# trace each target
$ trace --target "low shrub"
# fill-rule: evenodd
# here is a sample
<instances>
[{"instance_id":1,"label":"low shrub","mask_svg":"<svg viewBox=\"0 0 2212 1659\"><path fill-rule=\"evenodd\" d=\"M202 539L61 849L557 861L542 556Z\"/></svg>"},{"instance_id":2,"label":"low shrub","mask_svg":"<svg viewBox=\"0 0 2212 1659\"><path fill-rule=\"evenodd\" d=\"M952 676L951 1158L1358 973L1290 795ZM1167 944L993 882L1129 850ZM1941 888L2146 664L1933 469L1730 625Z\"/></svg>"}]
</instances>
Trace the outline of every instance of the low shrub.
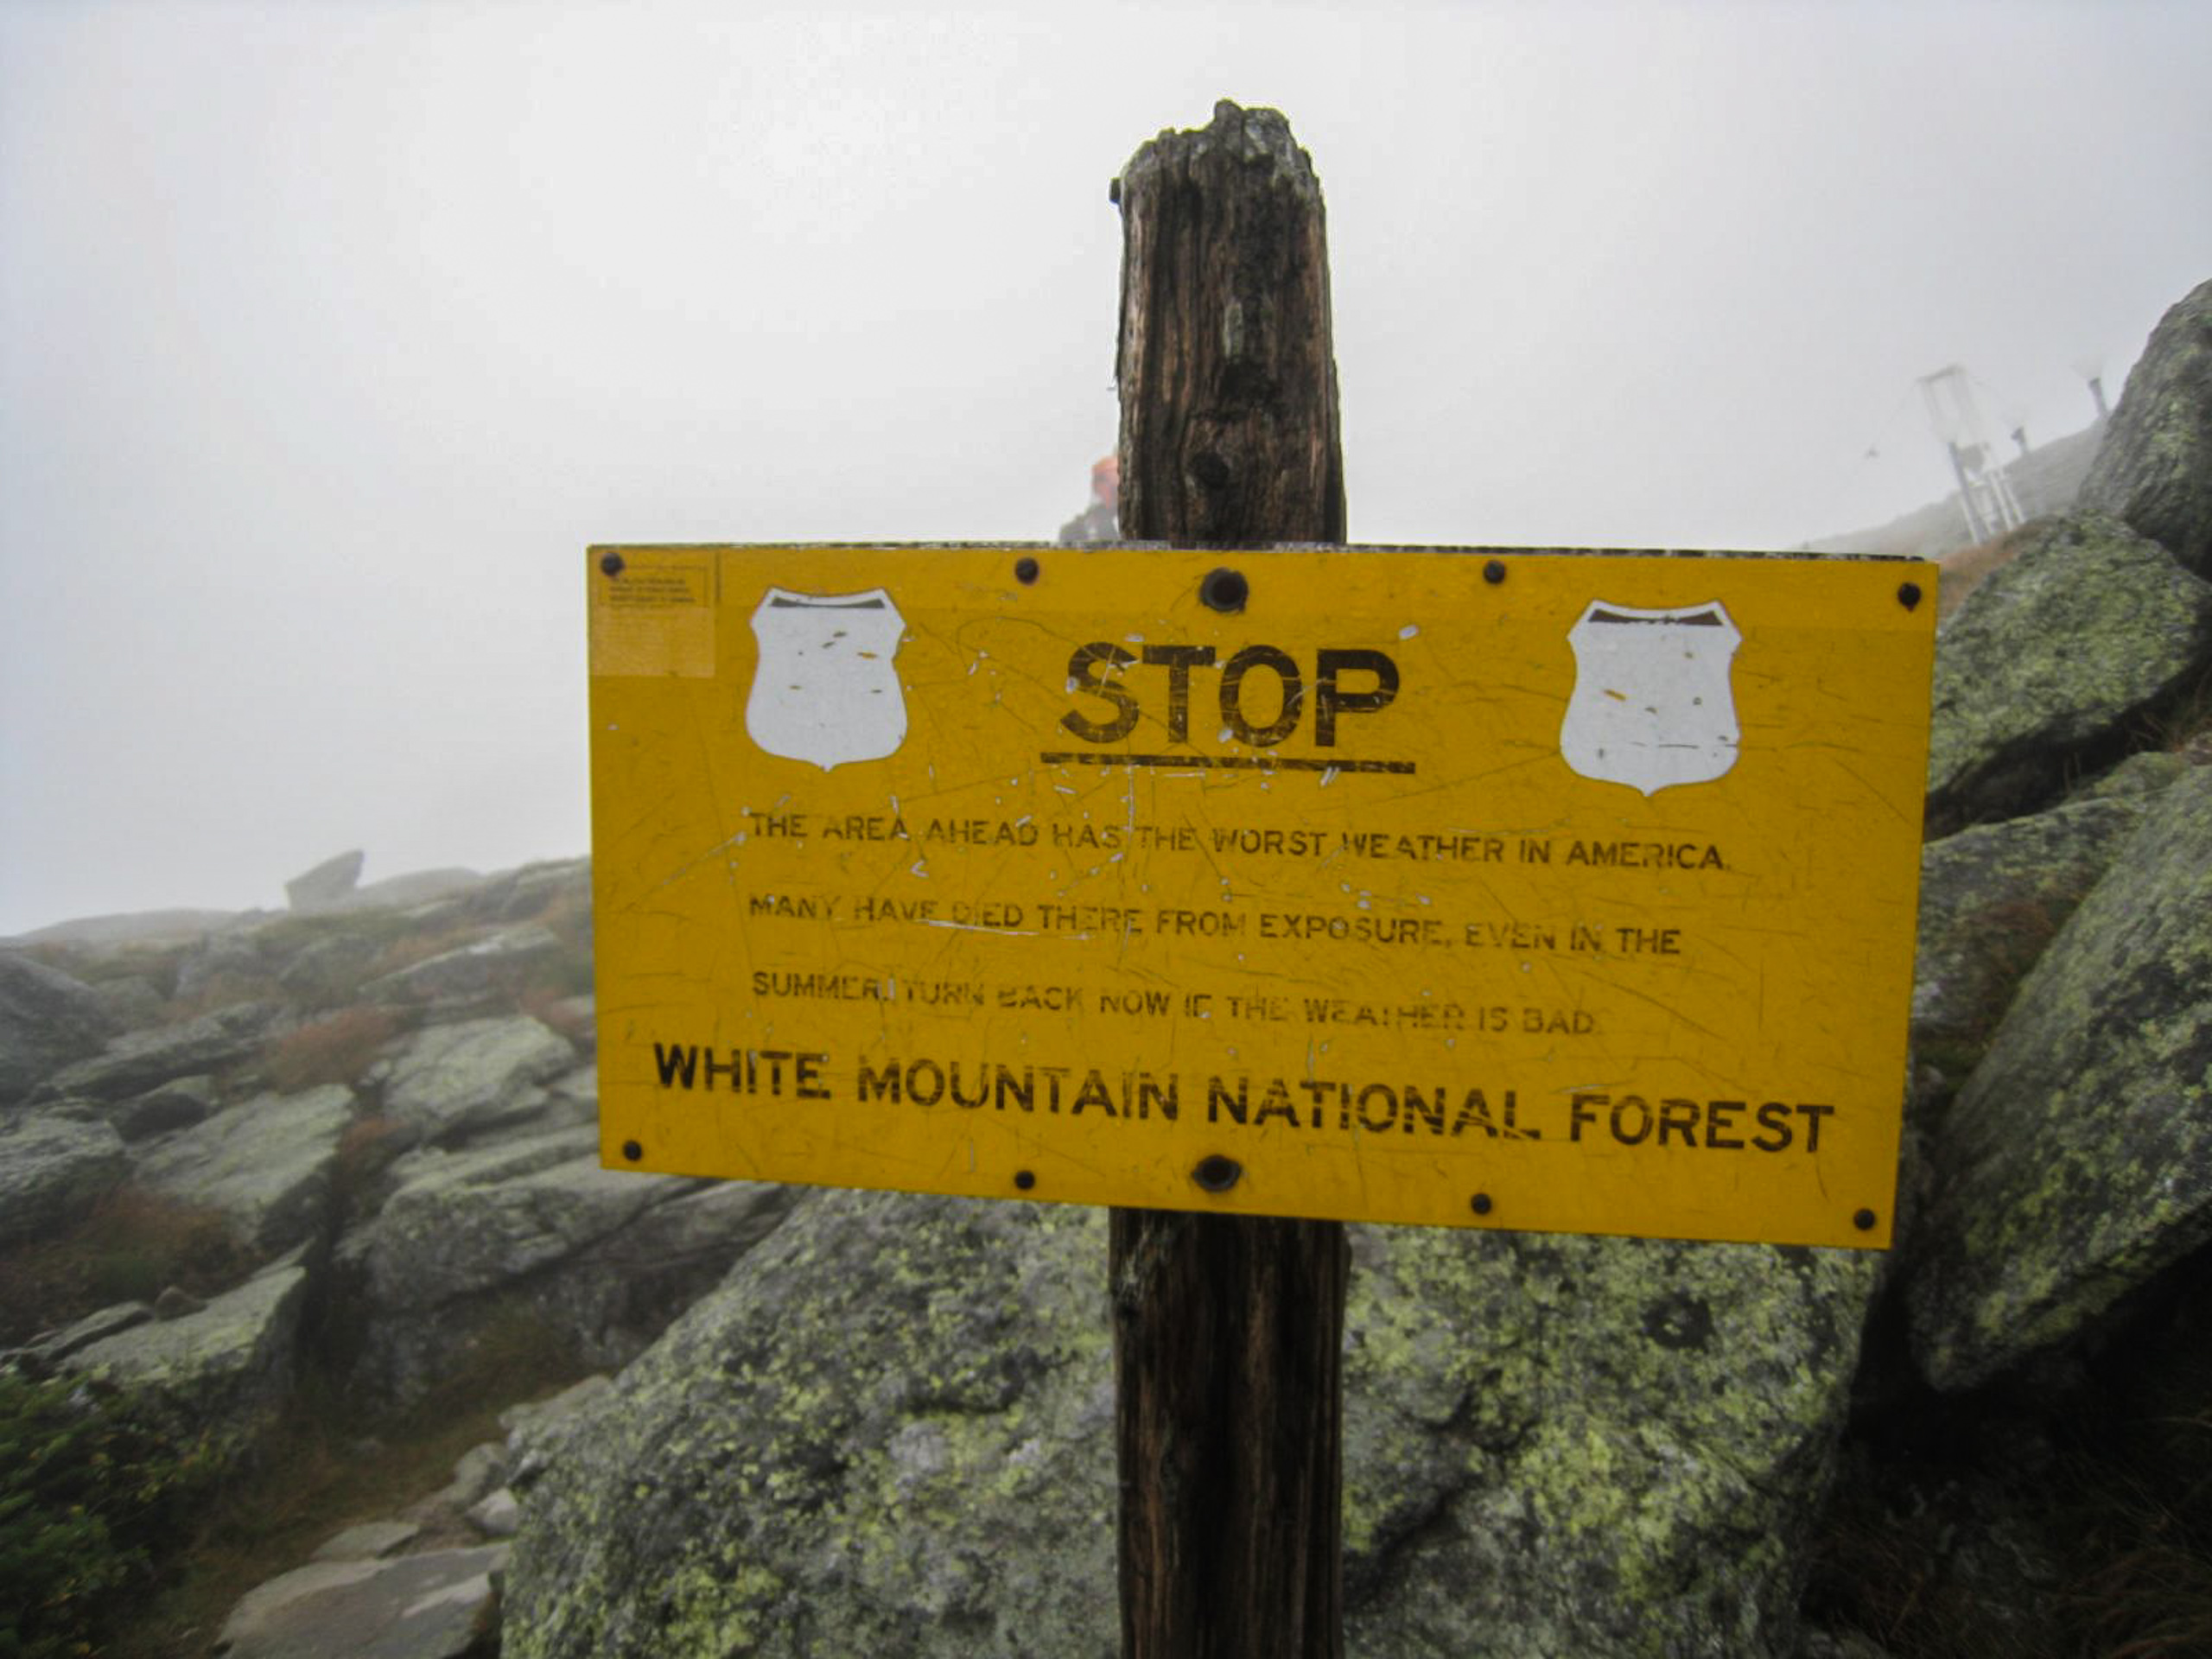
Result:
<instances>
[{"instance_id":1,"label":"low shrub","mask_svg":"<svg viewBox=\"0 0 2212 1659\"><path fill-rule=\"evenodd\" d=\"M0 1371L0 1655L8 1659L51 1659L92 1653L152 1590L162 1550L213 1481L222 1461L212 1438L180 1430L142 1398L81 1380L34 1381L12 1371Z\"/></svg>"}]
</instances>

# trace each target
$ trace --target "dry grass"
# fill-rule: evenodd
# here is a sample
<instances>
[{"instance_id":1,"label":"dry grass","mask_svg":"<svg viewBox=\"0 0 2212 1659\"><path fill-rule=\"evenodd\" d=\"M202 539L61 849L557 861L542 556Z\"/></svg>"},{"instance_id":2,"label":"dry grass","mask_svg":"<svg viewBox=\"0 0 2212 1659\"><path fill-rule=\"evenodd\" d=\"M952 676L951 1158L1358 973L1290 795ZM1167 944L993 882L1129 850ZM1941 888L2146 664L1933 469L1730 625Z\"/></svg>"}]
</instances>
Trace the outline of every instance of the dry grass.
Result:
<instances>
[{"instance_id":1,"label":"dry grass","mask_svg":"<svg viewBox=\"0 0 2212 1659\"><path fill-rule=\"evenodd\" d=\"M1944 1531L1931 1517L1869 1512L1834 1519L1821 1543L1808 1612L1827 1628L1853 1630L1873 1639L1891 1659L2061 1659L2057 1647L2023 1649L2012 1633L1993 1629L1988 1611L1971 1590L1953 1581L1948 1572Z\"/></svg>"},{"instance_id":2,"label":"dry grass","mask_svg":"<svg viewBox=\"0 0 2212 1659\"><path fill-rule=\"evenodd\" d=\"M591 1012L575 1006L582 992L547 986L536 986L524 991L518 999L520 1009L572 1042L582 1042L591 1027Z\"/></svg>"},{"instance_id":3,"label":"dry grass","mask_svg":"<svg viewBox=\"0 0 2212 1659\"><path fill-rule=\"evenodd\" d=\"M1997 969L2006 989L2005 1003L2009 1006L2010 990L2036 965L2065 922L2079 906L2093 882L2085 879L2060 884L2042 893L2005 900L1986 907L1975 918L1975 931L1981 939L1986 959ZM1992 1012L2001 1018L2002 1007Z\"/></svg>"},{"instance_id":4,"label":"dry grass","mask_svg":"<svg viewBox=\"0 0 2212 1659\"><path fill-rule=\"evenodd\" d=\"M588 992L592 988L593 969L588 944L589 911L556 903L535 919L545 925L564 948L529 965L501 965L494 976L487 968L486 994L501 991L518 1003L534 995L552 1000ZM364 976L365 981L396 973L493 937L496 930L480 924L461 924L432 932L402 938L385 949Z\"/></svg>"},{"instance_id":5,"label":"dry grass","mask_svg":"<svg viewBox=\"0 0 2212 1659\"><path fill-rule=\"evenodd\" d=\"M391 1010L372 1006L355 1006L297 1028L274 1040L264 1055L264 1067L271 1088L287 1095L326 1084L355 1084L385 1045L403 1029L402 1019Z\"/></svg>"},{"instance_id":6,"label":"dry grass","mask_svg":"<svg viewBox=\"0 0 2212 1659\"><path fill-rule=\"evenodd\" d=\"M2212 1299L2195 1294L2202 1261L2184 1266L2180 1312L2148 1315L2063 1397L2030 1393L1908 1402L1866 1431L1820 1540L1806 1602L1808 1617L1829 1629L1861 1630L1896 1659L2202 1659L2212 1653Z\"/></svg>"},{"instance_id":7,"label":"dry grass","mask_svg":"<svg viewBox=\"0 0 2212 1659\"><path fill-rule=\"evenodd\" d=\"M469 944L483 938L486 931L480 925L458 921L429 931L409 932L391 939L360 976L365 984Z\"/></svg>"},{"instance_id":8,"label":"dry grass","mask_svg":"<svg viewBox=\"0 0 2212 1659\"><path fill-rule=\"evenodd\" d=\"M53 1237L35 1241L0 1255L0 1344L18 1343L118 1302L151 1300L171 1285L203 1298L232 1287L256 1265L255 1257L237 1241L221 1213L178 1202L146 1190L127 1185L104 1198L82 1221Z\"/></svg>"},{"instance_id":9,"label":"dry grass","mask_svg":"<svg viewBox=\"0 0 2212 1659\"><path fill-rule=\"evenodd\" d=\"M1986 906L1971 918L1985 968L1974 1001L1958 1009L1958 1023L1946 1022L1945 1033L1925 1036L1916 1051L1920 1058L1956 1082L1962 1079L1980 1062L2024 979L2086 895L2091 883L2085 880Z\"/></svg>"},{"instance_id":10,"label":"dry grass","mask_svg":"<svg viewBox=\"0 0 2212 1659\"><path fill-rule=\"evenodd\" d=\"M2212 1651L2212 1552L2180 1512L2151 1495L2119 1467L2100 1462L2077 1461L2052 1495L2051 1511L2029 1519L2056 1544L2057 1582L2043 1585L2044 1608L1989 1605L1993 1586L1975 1586L1959 1574L1954 1515L1868 1506L1834 1518L1821 1541L1808 1611L1825 1626L1856 1630L1875 1640L1894 1659L2202 1659Z\"/></svg>"},{"instance_id":11,"label":"dry grass","mask_svg":"<svg viewBox=\"0 0 2212 1659\"><path fill-rule=\"evenodd\" d=\"M2212 764L2212 673L2208 673L2149 723L2145 736L2149 747L2183 756L2196 765Z\"/></svg>"},{"instance_id":12,"label":"dry grass","mask_svg":"<svg viewBox=\"0 0 2212 1659\"><path fill-rule=\"evenodd\" d=\"M2212 1652L2212 1560L2202 1547L2181 1537L2160 1535L2177 1529L2170 1513L2147 1516L2143 1537L2085 1580L2071 1597L2084 1630L2080 1651L2100 1659L2199 1659Z\"/></svg>"},{"instance_id":13,"label":"dry grass","mask_svg":"<svg viewBox=\"0 0 2212 1659\"><path fill-rule=\"evenodd\" d=\"M354 1118L341 1133L333 1171L333 1205L343 1224L348 1224L373 1208L376 1182L396 1159L415 1144L418 1137L407 1123L395 1117L374 1114Z\"/></svg>"}]
</instances>

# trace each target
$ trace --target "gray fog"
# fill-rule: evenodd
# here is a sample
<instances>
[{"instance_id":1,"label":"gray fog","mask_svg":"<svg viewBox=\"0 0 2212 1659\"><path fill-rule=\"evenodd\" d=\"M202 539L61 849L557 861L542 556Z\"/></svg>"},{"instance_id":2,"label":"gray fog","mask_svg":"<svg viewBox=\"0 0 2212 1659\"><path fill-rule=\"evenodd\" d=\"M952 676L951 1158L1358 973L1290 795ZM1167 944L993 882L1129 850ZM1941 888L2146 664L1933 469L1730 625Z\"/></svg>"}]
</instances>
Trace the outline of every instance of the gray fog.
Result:
<instances>
[{"instance_id":1,"label":"gray fog","mask_svg":"<svg viewBox=\"0 0 2212 1659\"><path fill-rule=\"evenodd\" d=\"M1994 429L2051 439L2088 423L2090 372L2114 396L2162 309L2212 272L2212 9L2198 3L1031 7L645 5L0 0L0 935L105 911L282 905L283 880L350 846L369 850L368 880L440 864L491 869L588 850L582 549L594 541L1046 538L1085 504L1090 463L1111 448L1120 226L1107 182L1155 130L1205 124L1217 97L1281 108L1314 159L1326 196L1352 536L1372 542L1783 548L1878 522L1943 494L1949 474L1916 399L1917 377L1963 363Z\"/></svg>"}]
</instances>

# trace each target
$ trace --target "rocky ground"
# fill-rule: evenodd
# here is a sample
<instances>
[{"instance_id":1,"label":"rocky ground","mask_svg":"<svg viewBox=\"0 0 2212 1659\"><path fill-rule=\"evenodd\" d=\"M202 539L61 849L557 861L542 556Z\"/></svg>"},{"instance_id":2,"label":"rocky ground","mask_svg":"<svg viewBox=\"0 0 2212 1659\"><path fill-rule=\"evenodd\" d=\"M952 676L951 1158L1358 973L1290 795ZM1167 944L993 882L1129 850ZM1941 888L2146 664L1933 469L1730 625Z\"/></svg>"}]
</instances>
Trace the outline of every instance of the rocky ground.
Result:
<instances>
[{"instance_id":1,"label":"rocky ground","mask_svg":"<svg viewBox=\"0 0 2212 1659\"><path fill-rule=\"evenodd\" d=\"M588 869L581 861L459 884L419 905L420 883L306 900L303 909L139 939L112 922L92 942L48 940L0 957L0 1344L17 1375L97 1378L132 1389L219 1440L226 1461L249 1473L307 1378L339 1392L368 1426L435 1394L524 1328L572 1370L623 1366L781 1217L793 1198L786 1189L611 1173L599 1167L593 1060ZM483 1614L513 1525L513 1501L495 1491L524 1452L521 1439L479 1450L411 1527L350 1537L241 1606L225 1638L238 1654L308 1652L296 1633L335 1621L359 1629L368 1607L435 1602L436 1636L405 1635L392 1653L443 1652Z\"/></svg>"},{"instance_id":2,"label":"rocky ground","mask_svg":"<svg viewBox=\"0 0 2212 1659\"><path fill-rule=\"evenodd\" d=\"M321 1516L333 1535L258 1564L268 1581L190 1639L235 1655L1110 1655L1117 1647L1103 1220L1086 1211L615 1175L599 1168L594 1119L588 874L582 863L359 888L358 859L294 884L292 912L168 925L156 940L120 925L0 950L0 1343L11 1376L134 1389L207 1435L234 1479L264 1478L288 1414L307 1392L359 1412L364 1425L594 1372L597 1379L514 1414L461 1463L388 1511ZM2075 509L2020 537L1939 634L1909 1109L1897 1249L1888 1254L1359 1227L1345 1332L1348 1649L1357 1655L1909 1656L2212 1652L2212 283L2163 323L2116 412ZM563 1356L557 1375L468 1381L519 1328Z\"/></svg>"}]
</instances>

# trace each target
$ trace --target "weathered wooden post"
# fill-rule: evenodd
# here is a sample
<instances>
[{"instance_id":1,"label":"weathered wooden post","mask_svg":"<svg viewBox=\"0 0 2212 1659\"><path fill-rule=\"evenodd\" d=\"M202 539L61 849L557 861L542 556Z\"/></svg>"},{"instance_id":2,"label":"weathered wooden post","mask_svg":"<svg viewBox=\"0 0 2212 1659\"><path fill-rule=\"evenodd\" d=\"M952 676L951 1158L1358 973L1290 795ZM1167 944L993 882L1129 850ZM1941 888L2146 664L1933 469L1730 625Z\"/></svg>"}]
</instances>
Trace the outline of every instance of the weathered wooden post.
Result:
<instances>
[{"instance_id":1,"label":"weathered wooden post","mask_svg":"<svg viewBox=\"0 0 2212 1659\"><path fill-rule=\"evenodd\" d=\"M1125 1659L1340 1655L1340 1347L1349 1255L1342 1224L1119 1208L1112 1215L1110 1253L1117 1380L1122 1646ZM1207 129L1163 134L1138 150L1116 184L1125 232L1119 343L1121 526L1125 537L1199 547L1344 541L1346 530L1323 206L1317 178L1281 114L1220 102Z\"/></svg>"}]
</instances>

